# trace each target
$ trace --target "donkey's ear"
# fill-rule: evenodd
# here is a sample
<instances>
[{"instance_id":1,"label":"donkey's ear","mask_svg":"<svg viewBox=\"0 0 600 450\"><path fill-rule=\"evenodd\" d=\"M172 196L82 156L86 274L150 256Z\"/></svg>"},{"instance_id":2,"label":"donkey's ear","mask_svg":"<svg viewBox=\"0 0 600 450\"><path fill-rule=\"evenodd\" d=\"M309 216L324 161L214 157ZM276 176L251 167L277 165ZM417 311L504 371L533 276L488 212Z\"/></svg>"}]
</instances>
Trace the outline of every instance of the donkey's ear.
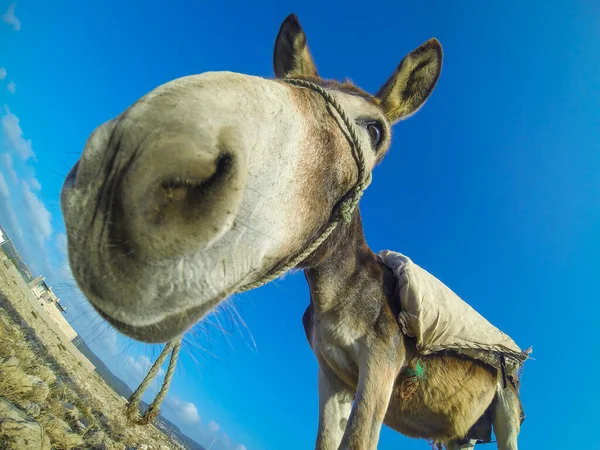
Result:
<instances>
[{"instance_id":1,"label":"donkey's ear","mask_svg":"<svg viewBox=\"0 0 600 450\"><path fill-rule=\"evenodd\" d=\"M441 45L437 39L433 38L408 54L401 62L391 77L382 87L376 95L388 119L393 123L414 114L425 102L433 90L439 78L441 71L443 54Z\"/></svg>"},{"instance_id":2,"label":"donkey's ear","mask_svg":"<svg viewBox=\"0 0 600 450\"><path fill-rule=\"evenodd\" d=\"M311 55L308 48L306 36L302 28L296 15L292 13L283 21L276 39L273 57L273 62L275 74L277 78L304 76L319 77Z\"/></svg>"}]
</instances>

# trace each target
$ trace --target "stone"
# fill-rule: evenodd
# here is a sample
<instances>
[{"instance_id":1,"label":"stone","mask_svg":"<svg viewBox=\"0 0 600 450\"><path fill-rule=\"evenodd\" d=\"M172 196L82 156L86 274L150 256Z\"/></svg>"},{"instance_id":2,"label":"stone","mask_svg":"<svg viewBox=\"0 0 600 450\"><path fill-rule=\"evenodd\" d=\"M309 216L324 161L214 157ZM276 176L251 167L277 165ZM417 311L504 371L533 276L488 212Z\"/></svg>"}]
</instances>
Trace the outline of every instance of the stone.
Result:
<instances>
[{"instance_id":1,"label":"stone","mask_svg":"<svg viewBox=\"0 0 600 450\"><path fill-rule=\"evenodd\" d=\"M93 411L92 413L97 419L101 426L107 429L110 428L111 422L109 418L101 412L99 411Z\"/></svg>"},{"instance_id":2,"label":"stone","mask_svg":"<svg viewBox=\"0 0 600 450\"><path fill-rule=\"evenodd\" d=\"M83 433L87 427L79 420L76 420L73 424L73 425L75 429L78 433Z\"/></svg>"},{"instance_id":3,"label":"stone","mask_svg":"<svg viewBox=\"0 0 600 450\"><path fill-rule=\"evenodd\" d=\"M41 409L40 405L34 402L26 400L20 405L25 411L28 415L34 418L35 418L39 417L41 413Z\"/></svg>"},{"instance_id":4,"label":"stone","mask_svg":"<svg viewBox=\"0 0 600 450\"><path fill-rule=\"evenodd\" d=\"M73 420L79 420L81 416L81 414L77 407L72 404L73 403L67 402L63 404L63 405L65 409L65 412L68 417Z\"/></svg>"},{"instance_id":5,"label":"stone","mask_svg":"<svg viewBox=\"0 0 600 450\"><path fill-rule=\"evenodd\" d=\"M83 444L83 438L79 435L73 432L70 426L63 420L51 414L46 414L42 420L48 432L55 441L62 443L65 447L70 448L78 447Z\"/></svg>"},{"instance_id":6,"label":"stone","mask_svg":"<svg viewBox=\"0 0 600 450\"><path fill-rule=\"evenodd\" d=\"M36 367L34 372L31 374L35 375L41 379L47 384L49 385L53 384L56 380L56 376L55 374L48 366L44 365L41 365Z\"/></svg>"},{"instance_id":7,"label":"stone","mask_svg":"<svg viewBox=\"0 0 600 450\"><path fill-rule=\"evenodd\" d=\"M14 356L9 356L0 359L0 365L6 367L15 367L19 366L20 362L20 360Z\"/></svg>"},{"instance_id":8,"label":"stone","mask_svg":"<svg viewBox=\"0 0 600 450\"><path fill-rule=\"evenodd\" d=\"M51 444L49 436L45 433L42 425L28 417L26 413L20 410L13 404L5 398L0 397L0 416L2 419L0 422L0 440L3 444L3 449L10 450L51 450Z\"/></svg>"},{"instance_id":9,"label":"stone","mask_svg":"<svg viewBox=\"0 0 600 450\"><path fill-rule=\"evenodd\" d=\"M94 430L87 433L85 439L87 445L96 450L106 450L106 445L105 443L106 439L106 435L103 431L99 430Z\"/></svg>"},{"instance_id":10,"label":"stone","mask_svg":"<svg viewBox=\"0 0 600 450\"><path fill-rule=\"evenodd\" d=\"M65 402L63 405L66 411L67 410L75 410L76 408L73 404L69 402Z\"/></svg>"},{"instance_id":11,"label":"stone","mask_svg":"<svg viewBox=\"0 0 600 450\"><path fill-rule=\"evenodd\" d=\"M87 428L89 425L89 420L83 415L82 414L79 418L79 421Z\"/></svg>"},{"instance_id":12,"label":"stone","mask_svg":"<svg viewBox=\"0 0 600 450\"><path fill-rule=\"evenodd\" d=\"M35 400L40 403L44 402L47 398L50 392L50 388L43 380L36 376L24 374L20 381L22 386L26 388L30 391L35 391Z\"/></svg>"}]
</instances>

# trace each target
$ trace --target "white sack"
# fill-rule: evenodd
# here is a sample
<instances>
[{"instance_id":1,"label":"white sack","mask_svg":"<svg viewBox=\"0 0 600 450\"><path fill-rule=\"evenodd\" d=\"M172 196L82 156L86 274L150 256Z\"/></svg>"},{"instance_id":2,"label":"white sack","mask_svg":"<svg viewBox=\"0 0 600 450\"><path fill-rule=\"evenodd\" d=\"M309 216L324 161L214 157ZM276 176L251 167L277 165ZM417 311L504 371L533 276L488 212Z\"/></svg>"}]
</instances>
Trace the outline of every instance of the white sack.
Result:
<instances>
[{"instance_id":1,"label":"white sack","mask_svg":"<svg viewBox=\"0 0 600 450\"><path fill-rule=\"evenodd\" d=\"M403 333L416 339L417 350L424 355L449 350L480 360L499 369L501 365L501 355L504 355L506 371L510 374L514 374L528 357L530 350L522 351L512 339L489 322L438 279L400 253L384 250L378 255L384 264L392 269L398 281L398 290L400 306L399 322Z\"/></svg>"}]
</instances>

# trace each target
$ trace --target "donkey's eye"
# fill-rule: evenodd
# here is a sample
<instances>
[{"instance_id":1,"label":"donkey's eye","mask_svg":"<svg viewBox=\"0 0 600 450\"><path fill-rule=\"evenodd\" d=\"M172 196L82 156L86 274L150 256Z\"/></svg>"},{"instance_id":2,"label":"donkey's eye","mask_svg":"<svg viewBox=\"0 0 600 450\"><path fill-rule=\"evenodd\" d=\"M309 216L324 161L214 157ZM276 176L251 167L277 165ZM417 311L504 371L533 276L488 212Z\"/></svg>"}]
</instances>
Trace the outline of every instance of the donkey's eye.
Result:
<instances>
[{"instance_id":1,"label":"donkey's eye","mask_svg":"<svg viewBox=\"0 0 600 450\"><path fill-rule=\"evenodd\" d=\"M371 144L376 148L379 144L381 142L383 133L381 124L377 122L368 123L366 127L369 134L371 140Z\"/></svg>"}]
</instances>

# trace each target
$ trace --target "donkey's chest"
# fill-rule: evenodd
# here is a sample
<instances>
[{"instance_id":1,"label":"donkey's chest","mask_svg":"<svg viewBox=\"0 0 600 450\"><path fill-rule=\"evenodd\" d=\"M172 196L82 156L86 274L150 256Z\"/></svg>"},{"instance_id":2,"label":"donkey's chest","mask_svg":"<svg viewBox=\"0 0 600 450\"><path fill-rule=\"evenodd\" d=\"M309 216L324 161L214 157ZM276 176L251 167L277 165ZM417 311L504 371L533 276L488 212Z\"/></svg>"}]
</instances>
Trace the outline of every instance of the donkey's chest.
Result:
<instances>
[{"instance_id":1,"label":"donkey's chest","mask_svg":"<svg viewBox=\"0 0 600 450\"><path fill-rule=\"evenodd\" d=\"M344 321L338 322L323 320L318 320L315 327L314 340L316 345L313 346L316 355L322 368L334 375L345 384L349 387L355 389L358 381L358 372L359 362L361 355L361 333L357 330L349 326L344 326Z\"/></svg>"}]
</instances>

